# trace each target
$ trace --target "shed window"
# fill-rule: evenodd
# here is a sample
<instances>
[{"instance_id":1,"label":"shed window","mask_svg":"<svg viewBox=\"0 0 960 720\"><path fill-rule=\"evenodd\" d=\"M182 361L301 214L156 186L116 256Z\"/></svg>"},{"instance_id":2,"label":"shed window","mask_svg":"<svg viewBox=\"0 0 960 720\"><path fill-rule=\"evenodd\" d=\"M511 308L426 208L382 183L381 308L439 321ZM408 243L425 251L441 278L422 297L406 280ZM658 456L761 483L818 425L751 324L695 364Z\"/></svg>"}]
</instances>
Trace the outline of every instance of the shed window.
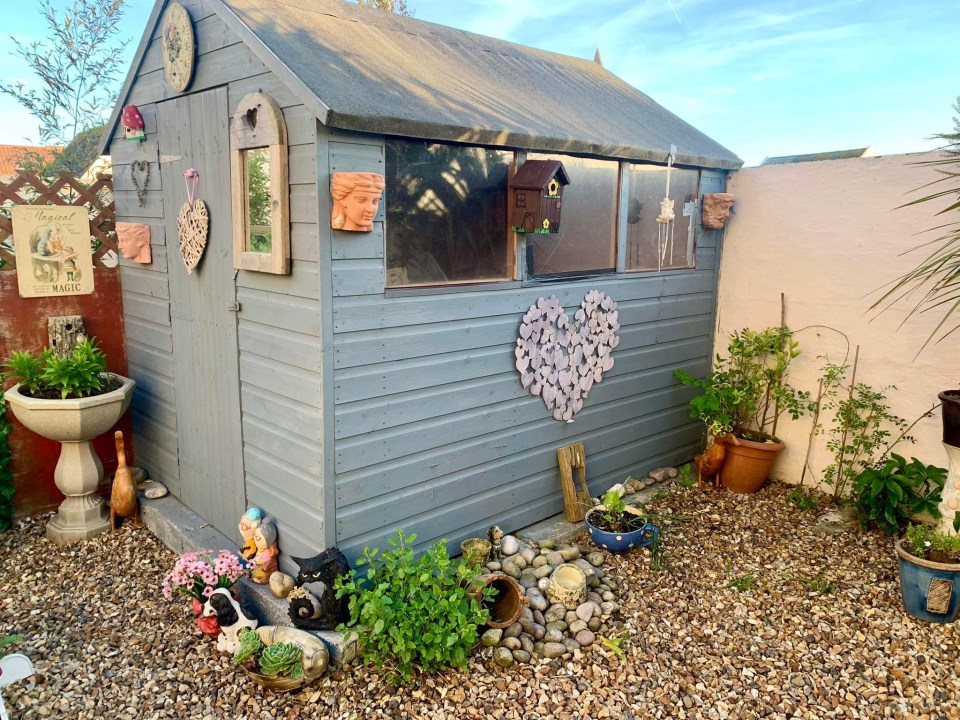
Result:
<instances>
[{"instance_id":1,"label":"shed window","mask_svg":"<svg viewBox=\"0 0 960 720\"><path fill-rule=\"evenodd\" d=\"M698 198L699 170L673 167L671 171L669 197L674 200L675 218L672 223L662 226L655 221L660 211L660 202L666 190L667 168L662 166L631 164L629 171L629 196L627 206L627 248L626 269L634 271L653 271L669 269L691 268L695 266L694 248L697 211L688 204L688 214L684 215L684 205L694 202Z\"/></svg>"},{"instance_id":2,"label":"shed window","mask_svg":"<svg viewBox=\"0 0 960 720\"><path fill-rule=\"evenodd\" d=\"M506 202L509 171L514 159L513 152L415 141L386 140L386 250L388 287L477 282L510 279L512 252L507 226Z\"/></svg>"},{"instance_id":3,"label":"shed window","mask_svg":"<svg viewBox=\"0 0 960 720\"><path fill-rule=\"evenodd\" d=\"M530 234L526 235L529 272L531 276L543 276L612 271L616 268L616 239L619 175L619 163L615 161L588 159L548 154L527 153L527 159L552 159L561 160L571 182L564 192L560 232L553 234Z\"/></svg>"}]
</instances>

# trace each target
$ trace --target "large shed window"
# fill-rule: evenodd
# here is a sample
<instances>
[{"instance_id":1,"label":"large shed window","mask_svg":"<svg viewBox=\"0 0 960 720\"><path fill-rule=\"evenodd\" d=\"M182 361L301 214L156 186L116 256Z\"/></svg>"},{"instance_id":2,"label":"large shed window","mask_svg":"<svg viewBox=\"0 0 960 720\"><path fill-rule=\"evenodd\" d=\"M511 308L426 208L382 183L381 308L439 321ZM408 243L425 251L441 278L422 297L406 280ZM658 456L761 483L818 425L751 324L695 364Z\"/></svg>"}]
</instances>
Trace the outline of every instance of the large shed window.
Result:
<instances>
[{"instance_id":1,"label":"large shed window","mask_svg":"<svg viewBox=\"0 0 960 720\"><path fill-rule=\"evenodd\" d=\"M675 167L671 169L669 197L674 200L675 218L672 223L661 226L656 220L660 211L660 202L666 190L667 168L662 166L631 164L629 171L629 195L627 207L627 270L657 271L667 269L690 268L695 266L694 248L697 214L693 203L698 197L699 171Z\"/></svg>"},{"instance_id":2,"label":"large shed window","mask_svg":"<svg viewBox=\"0 0 960 720\"><path fill-rule=\"evenodd\" d=\"M513 152L416 141L386 140L386 239L387 285L391 287L488 281L510 279L512 252L507 226L506 203L509 171L514 159Z\"/></svg>"},{"instance_id":3,"label":"large shed window","mask_svg":"<svg viewBox=\"0 0 960 720\"><path fill-rule=\"evenodd\" d=\"M527 159L552 159L561 161L571 182L564 192L560 232L553 234L527 234L529 271L532 276L560 275L614 270L616 266L616 236L619 180L619 163L615 161L588 159L552 154L527 153Z\"/></svg>"}]
</instances>

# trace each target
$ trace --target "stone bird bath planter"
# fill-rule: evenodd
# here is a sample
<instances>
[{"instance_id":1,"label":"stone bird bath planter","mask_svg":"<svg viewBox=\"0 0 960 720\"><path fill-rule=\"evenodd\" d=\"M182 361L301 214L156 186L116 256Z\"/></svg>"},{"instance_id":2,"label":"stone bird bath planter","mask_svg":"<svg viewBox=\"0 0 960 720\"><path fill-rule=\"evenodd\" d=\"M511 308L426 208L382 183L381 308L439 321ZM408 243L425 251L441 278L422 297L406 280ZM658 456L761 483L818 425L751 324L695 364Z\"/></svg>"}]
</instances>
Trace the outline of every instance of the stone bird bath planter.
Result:
<instances>
[{"instance_id":1,"label":"stone bird bath planter","mask_svg":"<svg viewBox=\"0 0 960 720\"><path fill-rule=\"evenodd\" d=\"M95 493L103 477L103 467L90 441L113 427L130 405L136 381L119 375L111 374L122 383L120 387L108 393L77 399L45 399L28 397L19 392L19 383L5 393L13 413L24 426L42 436L61 443L61 451L54 477L57 487L66 497L55 515L47 525L47 537L61 545L92 538L110 528L109 516L101 498Z\"/></svg>"}]
</instances>

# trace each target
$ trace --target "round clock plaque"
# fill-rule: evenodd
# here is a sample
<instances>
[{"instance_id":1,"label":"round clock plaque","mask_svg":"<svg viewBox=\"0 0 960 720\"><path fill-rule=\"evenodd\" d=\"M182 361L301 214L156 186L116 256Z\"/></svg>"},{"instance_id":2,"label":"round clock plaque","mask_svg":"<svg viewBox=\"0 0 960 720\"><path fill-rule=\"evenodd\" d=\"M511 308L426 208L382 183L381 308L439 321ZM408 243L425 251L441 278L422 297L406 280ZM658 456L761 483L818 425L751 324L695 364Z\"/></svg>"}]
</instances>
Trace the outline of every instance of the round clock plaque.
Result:
<instances>
[{"instance_id":1,"label":"round clock plaque","mask_svg":"<svg viewBox=\"0 0 960 720\"><path fill-rule=\"evenodd\" d=\"M187 11L181 4L174 2L169 5L161 25L163 58L165 79L171 88L179 92L185 91L192 79L195 61L195 39L191 20Z\"/></svg>"}]
</instances>

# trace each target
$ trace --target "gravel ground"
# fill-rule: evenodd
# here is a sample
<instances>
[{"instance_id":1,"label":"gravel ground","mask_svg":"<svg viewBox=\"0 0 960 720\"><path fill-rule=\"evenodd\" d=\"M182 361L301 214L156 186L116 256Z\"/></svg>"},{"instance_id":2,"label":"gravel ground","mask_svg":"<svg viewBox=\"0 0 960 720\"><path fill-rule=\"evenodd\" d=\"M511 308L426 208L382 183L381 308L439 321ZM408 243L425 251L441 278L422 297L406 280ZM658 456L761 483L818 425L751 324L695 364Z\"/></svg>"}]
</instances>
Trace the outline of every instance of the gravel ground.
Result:
<instances>
[{"instance_id":1,"label":"gravel ground","mask_svg":"<svg viewBox=\"0 0 960 720\"><path fill-rule=\"evenodd\" d=\"M667 570L653 572L648 555L612 556L606 569L621 582L625 625L637 634L626 646L626 662L599 644L576 657L501 670L490 660L491 649L472 658L467 674L452 672L418 680L402 690L390 690L370 667L328 675L302 693L288 695L261 695L196 629L185 602L164 601L157 587L175 558L146 529L127 530L68 548L58 548L43 538L44 518L31 518L0 539L0 632L19 632L26 638L17 649L33 658L39 675L4 689L11 718L461 718L578 720L582 718L960 718L960 631L956 625L931 625L908 618L900 606L896 564L890 540L878 534L820 537L811 533L816 514L798 511L786 503L787 488L774 484L753 497L675 488L652 503L662 512L691 517L666 524ZM737 578L757 585L742 592L726 585ZM833 584L832 593L812 590L816 582Z\"/></svg>"}]
</instances>

